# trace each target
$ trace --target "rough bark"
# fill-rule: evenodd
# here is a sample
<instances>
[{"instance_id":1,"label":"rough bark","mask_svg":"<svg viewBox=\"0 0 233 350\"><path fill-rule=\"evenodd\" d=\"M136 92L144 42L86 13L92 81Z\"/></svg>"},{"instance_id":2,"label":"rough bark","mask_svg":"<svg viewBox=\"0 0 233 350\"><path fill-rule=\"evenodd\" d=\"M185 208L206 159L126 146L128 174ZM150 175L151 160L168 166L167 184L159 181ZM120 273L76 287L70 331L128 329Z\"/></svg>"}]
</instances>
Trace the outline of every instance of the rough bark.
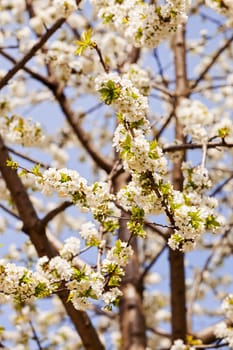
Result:
<instances>
[{"instance_id":1,"label":"rough bark","mask_svg":"<svg viewBox=\"0 0 233 350\"><path fill-rule=\"evenodd\" d=\"M39 256L47 255L50 259L59 253L55 249L50 243L47 237L45 227L40 219L39 219L21 180L16 171L10 167L6 166L6 163L9 158L7 149L0 135L0 170L12 197L15 206L23 223L23 231L28 234ZM71 302L67 302L68 295L68 291L63 291L58 293L59 296L65 308L82 340L85 349L90 350L104 350L104 347L100 341L99 337L88 316L85 312L77 311L73 306Z\"/></svg>"},{"instance_id":2,"label":"rough bark","mask_svg":"<svg viewBox=\"0 0 233 350\"><path fill-rule=\"evenodd\" d=\"M172 318L171 316L172 331L171 338L172 342L177 339L182 339L185 343L187 331L186 320L186 306L185 283L184 255L182 252L169 249L170 277L171 303L171 310ZM185 31L184 27L180 27L174 37L174 44L173 48L174 52L174 60L176 80L176 94L174 112L182 97L188 96L188 88L186 72L186 63L185 56L186 52L185 47ZM183 183L183 178L181 168L185 155L184 153L180 160L175 163L173 168L172 175L174 189L182 191ZM175 138L183 143L186 142L182 133L182 127L176 118L175 131Z\"/></svg>"},{"instance_id":3,"label":"rough bark","mask_svg":"<svg viewBox=\"0 0 233 350\"><path fill-rule=\"evenodd\" d=\"M126 267L125 271L125 275L122 281L121 289L123 293L120 303L119 309L120 313L120 326L122 339L121 350L146 350L146 329L145 320L142 303L142 281L139 279L140 275L140 270L138 256L137 240L134 236L130 241L130 243L134 251L134 255ZM127 227L127 220L130 216L122 211L121 215L119 233L119 238L123 241L129 241L130 238L130 234ZM117 177L114 182L114 188L116 192L125 184L128 174L124 173Z\"/></svg>"}]
</instances>

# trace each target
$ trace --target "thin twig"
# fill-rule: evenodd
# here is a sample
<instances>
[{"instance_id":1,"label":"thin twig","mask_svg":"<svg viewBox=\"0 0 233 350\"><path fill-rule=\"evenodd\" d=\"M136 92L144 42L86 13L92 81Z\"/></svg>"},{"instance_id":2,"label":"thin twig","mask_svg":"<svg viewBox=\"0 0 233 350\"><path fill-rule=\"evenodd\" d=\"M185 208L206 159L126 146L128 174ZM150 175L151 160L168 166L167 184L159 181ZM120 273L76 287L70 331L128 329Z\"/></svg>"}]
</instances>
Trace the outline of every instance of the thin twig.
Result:
<instances>
[{"instance_id":1,"label":"thin twig","mask_svg":"<svg viewBox=\"0 0 233 350\"><path fill-rule=\"evenodd\" d=\"M212 57L211 61L207 65L202 71L199 76L191 86L192 91L201 81L202 81L205 76L209 71L215 63L220 56L222 52L224 52L229 45L230 45L233 40L233 34L215 53Z\"/></svg>"},{"instance_id":2,"label":"thin twig","mask_svg":"<svg viewBox=\"0 0 233 350\"><path fill-rule=\"evenodd\" d=\"M139 278L139 282L142 283L149 271L153 266L158 259L163 253L167 247L167 244L165 244L162 248L155 256L148 265L147 265Z\"/></svg>"},{"instance_id":3,"label":"thin twig","mask_svg":"<svg viewBox=\"0 0 233 350\"><path fill-rule=\"evenodd\" d=\"M155 136L156 140L158 140L164 131L167 127L171 120L174 114L173 111L169 114L169 115L165 122L164 123L161 128L156 134Z\"/></svg>"},{"instance_id":4,"label":"thin twig","mask_svg":"<svg viewBox=\"0 0 233 350\"><path fill-rule=\"evenodd\" d=\"M155 48L153 51L153 55L156 61L158 68L159 75L160 75L164 86L167 86L167 80L165 79L164 72L160 59L158 54L158 50Z\"/></svg>"},{"instance_id":5,"label":"thin twig","mask_svg":"<svg viewBox=\"0 0 233 350\"><path fill-rule=\"evenodd\" d=\"M33 341L34 339L37 345L39 350L43 350L43 348L40 342L40 340L35 329L31 320L29 320L29 324L31 328L33 335Z\"/></svg>"},{"instance_id":6,"label":"thin twig","mask_svg":"<svg viewBox=\"0 0 233 350\"><path fill-rule=\"evenodd\" d=\"M189 150L195 149L199 149L203 147L203 144L187 143L182 143L184 144L180 144L168 146L163 148L163 151L166 152L172 152L182 150L186 150L191 149ZM221 141L222 142L206 143L207 149L217 148L219 147L232 148L233 147L233 143L228 143Z\"/></svg>"},{"instance_id":7,"label":"thin twig","mask_svg":"<svg viewBox=\"0 0 233 350\"><path fill-rule=\"evenodd\" d=\"M2 204L0 202L0 208L12 216L16 219L21 221L21 218L19 216L9 209Z\"/></svg>"},{"instance_id":8,"label":"thin twig","mask_svg":"<svg viewBox=\"0 0 233 350\"><path fill-rule=\"evenodd\" d=\"M100 49L96 43L95 44L94 49L95 49L98 55L103 68L105 72L105 73L109 73L109 68L107 64L105 63Z\"/></svg>"},{"instance_id":9,"label":"thin twig","mask_svg":"<svg viewBox=\"0 0 233 350\"><path fill-rule=\"evenodd\" d=\"M20 157L21 158L26 160L34 164L40 164L40 167L45 169L49 169L50 166L49 165L44 163L38 162L38 160L36 160L26 155L21 153L18 151L17 151L10 147L7 147L7 148L9 152L14 154Z\"/></svg>"},{"instance_id":10,"label":"thin twig","mask_svg":"<svg viewBox=\"0 0 233 350\"><path fill-rule=\"evenodd\" d=\"M233 178L233 174L229 177L214 190L214 191L208 196L213 197L223 189L223 186L224 188L226 184L227 185Z\"/></svg>"}]
</instances>

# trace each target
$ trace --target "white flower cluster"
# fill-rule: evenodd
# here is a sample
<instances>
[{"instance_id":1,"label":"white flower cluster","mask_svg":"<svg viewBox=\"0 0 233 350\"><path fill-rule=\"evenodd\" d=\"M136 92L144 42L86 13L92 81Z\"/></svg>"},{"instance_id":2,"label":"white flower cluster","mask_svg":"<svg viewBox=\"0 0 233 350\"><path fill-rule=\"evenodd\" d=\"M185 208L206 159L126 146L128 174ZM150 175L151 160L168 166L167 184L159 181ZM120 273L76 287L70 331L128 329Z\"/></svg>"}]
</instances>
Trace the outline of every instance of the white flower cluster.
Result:
<instances>
[{"instance_id":1,"label":"white flower cluster","mask_svg":"<svg viewBox=\"0 0 233 350\"><path fill-rule=\"evenodd\" d=\"M80 233L81 237L85 240L86 246L102 246L104 245L104 241L99 239L99 234L93 222L87 222L81 225Z\"/></svg>"},{"instance_id":2,"label":"white flower cluster","mask_svg":"<svg viewBox=\"0 0 233 350\"><path fill-rule=\"evenodd\" d=\"M116 247L111 248L107 253L107 255L103 262L103 266L105 266L109 264L113 264L118 265L123 267L127 265L128 261L133 255L133 251L131 247L131 246L128 245L127 242L122 242L119 240L117 240L115 246Z\"/></svg>"},{"instance_id":3,"label":"white flower cluster","mask_svg":"<svg viewBox=\"0 0 233 350\"><path fill-rule=\"evenodd\" d=\"M56 9L62 18L63 17L68 17L73 12L77 9L77 5L75 0L54 0L54 5Z\"/></svg>"},{"instance_id":4,"label":"white flower cluster","mask_svg":"<svg viewBox=\"0 0 233 350\"><path fill-rule=\"evenodd\" d=\"M233 349L233 331L232 327L228 327L225 322L220 322L215 328L215 334L217 338L224 339L228 344L231 349Z\"/></svg>"},{"instance_id":5,"label":"white flower cluster","mask_svg":"<svg viewBox=\"0 0 233 350\"><path fill-rule=\"evenodd\" d=\"M148 101L146 97L142 95L139 91L133 84L131 80L124 76L120 77L117 73L111 73L98 76L95 81L96 84L95 89L100 92L102 100L107 104L112 104L122 114L125 121L131 122L135 122L145 120L145 117L148 111Z\"/></svg>"},{"instance_id":6,"label":"white flower cluster","mask_svg":"<svg viewBox=\"0 0 233 350\"><path fill-rule=\"evenodd\" d=\"M97 182L89 186L84 178L79 175L79 173L74 170L64 168L60 169L50 168L42 174L35 175L36 179L36 183L40 188L41 192L48 196L50 196L56 193L60 196L70 198L82 211L91 211L94 217L102 226L103 233L107 232L112 233L118 228L118 218L120 215L120 211L113 202L115 197L110 191L109 184L106 182ZM96 246L104 244L104 241L98 238L92 227L85 227L86 232L92 231L91 235L84 233L84 229L82 229L82 235L85 240L87 245Z\"/></svg>"},{"instance_id":7,"label":"white flower cluster","mask_svg":"<svg viewBox=\"0 0 233 350\"><path fill-rule=\"evenodd\" d=\"M70 237L65 240L65 243L63 247L60 252L61 257L65 258L66 260L70 260L77 255L80 251L80 241L78 238L74 237Z\"/></svg>"},{"instance_id":8,"label":"white flower cluster","mask_svg":"<svg viewBox=\"0 0 233 350\"><path fill-rule=\"evenodd\" d=\"M57 192L59 196L63 197L64 196L71 196L77 192L85 192L87 188L87 183L86 179L82 178L75 170L71 170L66 168L58 169L54 168L50 168L44 171L42 177L38 177L38 182L42 187L42 191L44 194L49 196L55 192Z\"/></svg>"},{"instance_id":9,"label":"white flower cluster","mask_svg":"<svg viewBox=\"0 0 233 350\"><path fill-rule=\"evenodd\" d=\"M159 173L163 174L167 172L167 164L166 159L162 155L162 151L155 141L150 143L145 137L145 133L149 130L148 122L146 118L146 115L148 111L148 100L146 96L142 95L138 89L134 87L132 81L124 77L126 76L121 77L115 73L109 73L97 78L96 79L96 89L100 94L103 101L107 104L112 104L117 110L120 122L114 133L113 144L120 153L123 159L125 168L132 171L143 172L149 171L153 173Z\"/></svg>"},{"instance_id":10,"label":"white flower cluster","mask_svg":"<svg viewBox=\"0 0 233 350\"><path fill-rule=\"evenodd\" d=\"M196 348L191 346L185 345L183 341L179 339L178 339L176 340L175 340L173 345L172 345L170 350L195 350Z\"/></svg>"},{"instance_id":11,"label":"white flower cluster","mask_svg":"<svg viewBox=\"0 0 233 350\"><path fill-rule=\"evenodd\" d=\"M167 161L156 141L150 141L144 136L149 130L145 107L148 99L140 94L139 90L132 89L132 82L114 74L106 74L96 80L96 89L100 92L102 100L107 104L112 104L117 110L119 123L114 133L113 145L120 154L123 161L124 168L130 172L132 178L128 185L119 191L117 198L125 210L132 212L133 220L127 224L132 233L144 237L145 233L142 224L142 216L149 214L161 214L165 213L174 228L174 233L170 238L168 243L172 249L178 249L182 251L189 251L195 247L197 239L206 231L216 232L223 224L223 218L216 212L217 200L204 196L203 192L211 187L211 183L208 176L208 171L202 166L193 167L188 163L183 163L184 183L184 192L175 191L172 186L164 177L167 172ZM209 125L213 119L204 105L196 101L191 101L184 99L179 107L177 112L181 122L188 128L192 125L194 131L198 125L202 128L201 121L205 120L205 125ZM140 102L142 97L145 103L133 103L132 97ZM206 139L208 134L203 127ZM190 128L191 137L195 136Z\"/></svg>"},{"instance_id":12,"label":"white flower cluster","mask_svg":"<svg viewBox=\"0 0 233 350\"><path fill-rule=\"evenodd\" d=\"M39 289L41 292L43 288L47 281L44 277L30 271L24 267L20 266L17 266L14 264L7 263L1 259L0 264L0 294L10 295L15 297L17 301L24 301L32 298L35 296L39 296ZM49 287L47 285L47 295L50 294Z\"/></svg>"},{"instance_id":13,"label":"white flower cluster","mask_svg":"<svg viewBox=\"0 0 233 350\"><path fill-rule=\"evenodd\" d=\"M122 294L118 288L119 282L124 274L123 267L125 267L133 253L132 248L125 243L117 240L115 246L110 249L101 263L100 271L98 272L86 265L82 268L76 267L74 258L80 251L80 239L73 237L69 237L65 242L64 246L60 251L60 255L56 256L51 259L45 256L39 259L37 263L35 273L25 267L7 263L1 259L0 264L0 294L13 296L17 302L27 301L36 298L50 295L58 290L61 285L69 290L69 299L73 304L76 309L85 310L91 306L90 299L101 300L106 304L106 307L110 307Z\"/></svg>"},{"instance_id":14,"label":"white flower cluster","mask_svg":"<svg viewBox=\"0 0 233 350\"><path fill-rule=\"evenodd\" d=\"M172 249L179 249L183 251L187 251L191 250L195 247L197 239L206 231L218 232L218 230L222 228L224 224L224 218L216 211L217 203L217 199L207 196L202 193L212 185L208 177L208 170L200 166L192 167L190 163L184 163L182 168L184 176L184 188L183 193L177 191L171 190L169 196L168 204L173 212L176 229L174 234L170 238L168 243Z\"/></svg>"},{"instance_id":15,"label":"white flower cluster","mask_svg":"<svg viewBox=\"0 0 233 350\"><path fill-rule=\"evenodd\" d=\"M183 132L185 136L190 135L193 142L202 143L206 143L209 137L207 127L213 123L213 116L208 110L206 106L197 100L190 100L185 98L181 100L181 101L176 111L178 118L180 122L184 127Z\"/></svg>"},{"instance_id":16,"label":"white flower cluster","mask_svg":"<svg viewBox=\"0 0 233 350\"><path fill-rule=\"evenodd\" d=\"M14 115L10 117L0 117L0 123L1 133L4 138L6 142L19 144L23 146L29 147L42 146L46 136L43 135L41 127L37 121L36 123L29 119L25 119L18 115Z\"/></svg>"},{"instance_id":17,"label":"white flower cluster","mask_svg":"<svg viewBox=\"0 0 233 350\"><path fill-rule=\"evenodd\" d=\"M233 322L233 294L229 294L224 300L222 304L222 308L224 313L228 319L232 322Z\"/></svg>"},{"instance_id":18,"label":"white flower cluster","mask_svg":"<svg viewBox=\"0 0 233 350\"><path fill-rule=\"evenodd\" d=\"M146 96L150 94L151 86L151 80L152 80L148 71L144 69L143 69L137 64L129 64L131 65L126 65L124 68L125 73L123 76L131 81L134 87L136 87L142 95Z\"/></svg>"},{"instance_id":19,"label":"white flower cluster","mask_svg":"<svg viewBox=\"0 0 233 350\"><path fill-rule=\"evenodd\" d=\"M123 242L118 239L115 244L115 246L110 249L107 253L106 257L102 262L101 269L101 273L108 278L109 276L109 282L108 280L109 285L113 286L114 287L118 286L120 281L122 277L125 273L123 268L126 266L129 260L133 255L133 249L126 243L128 242ZM118 294L118 296L122 295L116 289L114 290L113 291L114 295ZM106 297L108 299L110 298L110 294L108 293Z\"/></svg>"},{"instance_id":20,"label":"white flower cluster","mask_svg":"<svg viewBox=\"0 0 233 350\"><path fill-rule=\"evenodd\" d=\"M186 350L187 348L185 344L184 344L182 340L178 339L179 340L175 340L173 346L172 344L171 350Z\"/></svg>"},{"instance_id":21,"label":"white flower cluster","mask_svg":"<svg viewBox=\"0 0 233 350\"><path fill-rule=\"evenodd\" d=\"M155 174L165 174L167 171L167 162L165 157L163 157L162 151L160 147L154 142L154 143L149 142L145 137L143 129L134 129L133 137L121 123L115 130L113 141L113 146L122 154L122 158L124 162L124 168L128 170L140 172L144 172L149 171Z\"/></svg>"},{"instance_id":22,"label":"white flower cluster","mask_svg":"<svg viewBox=\"0 0 233 350\"><path fill-rule=\"evenodd\" d=\"M144 2L136 0L130 0L116 1L112 0L108 1L96 0L91 0L92 3L98 11L98 16L103 19L103 23L111 26L136 47L143 47L154 48L163 40L167 38L172 32L176 31L178 25L186 21L186 16L189 6L189 0L168 0L165 5L159 6L152 4L148 4Z\"/></svg>"},{"instance_id":23,"label":"white flower cluster","mask_svg":"<svg viewBox=\"0 0 233 350\"><path fill-rule=\"evenodd\" d=\"M190 163L188 162L182 164L182 168L184 177L184 181L183 185L186 192L193 192L193 190L196 192L201 193L205 190L210 188L212 184L210 178L209 180L208 170L202 166L201 165L195 166L197 167L192 167Z\"/></svg>"},{"instance_id":24,"label":"white flower cluster","mask_svg":"<svg viewBox=\"0 0 233 350\"><path fill-rule=\"evenodd\" d=\"M143 187L143 181L138 174L132 173L132 180L124 187L117 193L117 198L122 207L127 211L131 210L133 206L135 207L139 207L144 209L145 215L149 214L158 215L163 213L163 207L160 198L149 188L147 189Z\"/></svg>"}]
</instances>

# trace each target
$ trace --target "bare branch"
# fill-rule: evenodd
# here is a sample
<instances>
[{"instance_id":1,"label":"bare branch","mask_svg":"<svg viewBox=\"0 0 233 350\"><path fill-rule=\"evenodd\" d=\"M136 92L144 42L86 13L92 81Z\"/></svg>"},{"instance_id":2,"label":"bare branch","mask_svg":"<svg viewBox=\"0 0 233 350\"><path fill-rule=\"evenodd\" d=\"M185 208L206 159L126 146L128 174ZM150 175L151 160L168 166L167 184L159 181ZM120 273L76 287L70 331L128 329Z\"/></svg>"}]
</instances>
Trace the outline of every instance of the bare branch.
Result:
<instances>
[{"instance_id":1,"label":"bare branch","mask_svg":"<svg viewBox=\"0 0 233 350\"><path fill-rule=\"evenodd\" d=\"M209 63L203 70L200 74L198 78L196 80L191 86L192 91L203 79L209 71L213 66L222 53L223 52L229 47L233 40L233 34L229 39L225 41L225 42L215 53L212 57L211 61Z\"/></svg>"},{"instance_id":2,"label":"bare branch","mask_svg":"<svg viewBox=\"0 0 233 350\"><path fill-rule=\"evenodd\" d=\"M42 47L47 41L57 30L65 21L67 19L63 18L59 18L52 26L41 38L29 51L21 60L16 63L12 69L8 71L8 73L4 76L0 82L0 91L9 81L19 70L23 68L28 61L33 57L38 50L42 48Z\"/></svg>"},{"instance_id":3,"label":"bare branch","mask_svg":"<svg viewBox=\"0 0 233 350\"><path fill-rule=\"evenodd\" d=\"M182 143L184 144L173 145L165 147L163 149L164 152L172 152L182 150L186 150L190 149L191 150L195 149L199 149L203 147L203 144L187 143ZM218 147L231 148L233 147L233 143L227 143L224 141L220 141L222 142L210 142L206 144L208 150L209 149L218 148Z\"/></svg>"},{"instance_id":4,"label":"bare branch","mask_svg":"<svg viewBox=\"0 0 233 350\"><path fill-rule=\"evenodd\" d=\"M67 120L77 136L79 140L95 162L96 162L98 166L105 170L108 174L111 171L113 164L109 161L104 156L99 153L97 149L92 143L90 139L81 126L80 121L75 117L74 113L71 108L67 98L64 92L60 90L59 86L57 86L57 88L52 91L58 102L63 112L67 119Z\"/></svg>"},{"instance_id":5,"label":"bare branch","mask_svg":"<svg viewBox=\"0 0 233 350\"><path fill-rule=\"evenodd\" d=\"M58 215L62 212L69 207L73 205L73 203L68 201L66 201L62 203L57 207L55 208L45 215L46 216L42 219L41 220L42 225L46 226L54 217Z\"/></svg>"},{"instance_id":6,"label":"bare branch","mask_svg":"<svg viewBox=\"0 0 233 350\"><path fill-rule=\"evenodd\" d=\"M50 166L47 164L41 162L37 162L39 161L32 158L27 155L20 153L22 152L17 151L10 147L7 147L7 148L9 152L18 156L21 158L26 160L31 163L36 164L40 164L41 167L45 169L48 169Z\"/></svg>"}]
</instances>

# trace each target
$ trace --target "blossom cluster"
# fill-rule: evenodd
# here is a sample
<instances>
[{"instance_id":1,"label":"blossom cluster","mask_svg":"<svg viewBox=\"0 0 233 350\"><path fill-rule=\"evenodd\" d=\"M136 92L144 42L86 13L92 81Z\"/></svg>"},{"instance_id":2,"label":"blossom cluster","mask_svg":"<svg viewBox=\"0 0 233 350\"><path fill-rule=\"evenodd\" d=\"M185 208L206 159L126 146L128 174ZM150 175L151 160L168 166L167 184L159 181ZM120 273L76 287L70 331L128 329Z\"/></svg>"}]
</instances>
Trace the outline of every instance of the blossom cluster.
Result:
<instances>
[{"instance_id":1,"label":"blossom cluster","mask_svg":"<svg viewBox=\"0 0 233 350\"><path fill-rule=\"evenodd\" d=\"M70 199L83 210L86 211L90 210L95 218L102 226L104 232L114 232L118 226L118 222L117 217L119 217L119 211L113 202L116 197L110 193L109 184L103 181L97 182L91 185L87 185L87 180L79 175L77 171L65 168L61 169L49 168L35 177L36 182L44 194L49 196L55 193L62 197L66 197ZM91 243L93 237L87 237L87 242ZM102 243L98 239L95 245L97 245L97 242Z\"/></svg>"},{"instance_id":2,"label":"blossom cluster","mask_svg":"<svg viewBox=\"0 0 233 350\"><path fill-rule=\"evenodd\" d=\"M218 119L214 112L210 112L206 106L201 102L197 100L192 100L183 98L180 103L176 110L177 116L179 120L183 127L183 133L185 137L189 135L194 143L206 143L209 139L218 137L223 138L227 140L228 136L232 138L232 123L231 119L226 117L222 117Z\"/></svg>"},{"instance_id":3,"label":"blossom cluster","mask_svg":"<svg viewBox=\"0 0 233 350\"><path fill-rule=\"evenodd\" d=\"M11 117L1 116L0 121L1 134L7 142L12 143L19 144L23 146L32 147L43 145L44 139L45 141L45 136L43 135L42 130L40 124L29 119L26 119L18 115L12 115Z\"/></svg>"},{"instance_id":4,"label":"blossom cluster","mask_svg":"<svg viewBox=\"0 0 233 350\"><path fill-rule=\"evenodd\" d=\"M92 0L91 3L95 6L98 11L98 16L102 19L104 24L110 25L113 29L117 31L136 47L143 47L154 48L163 40L167 38L172 32L176 31L177 27L186 20L186 16L189 6L189 0L168 0L163 6L159 6L152 4L148 4L142 1L132 0L114 1Z\"/></svg>"},{"instance_id":5,"label":"blossom cluster","mask_svg":"<svg viewBox=\"0 0 233 350\"><path fill-rule=\"evenodd\" d=\"M117 198L123 208L132 213L131 220L127 225L131 232L140 236L144 237L143 220L146 214L165 214L175 230L168 242L171 248L186 251L192 250L195 246L198 238L206 231L216 232L223 224L223 218L216 212L217 201L203 194L211 185L207 169L202 166L193 167L187 163L183 163L184 187L183 192L174 190L172 184L165 178L168 171L166 158L156 140L150 141L147 136L149 132L149 126L147 118L147 98L135 88L130 80L112 73L96 78L96 89L105 103L111 105L116 109L119 123L114 133L113 144L121 156L124 168L131 173L131 181L117 193ZM182 122L189 125L190 115L194 113L196 125L199 117L208 116L208 110L200 103L195 103L198 108L193 108L193 112L185 105L179 107L178 114ZM183 100L186 105L189 100ZM202 116L199 115L202 110Z\"/></svg>"},{"instance_id":6,"label":"blossom cluster","mask_svg":"<svg viewBox=\"0 0 233 350\"><path fill-rule=\"evenodd\" d=\"M204 104L197 100L192 100L183 98L180 103L176 111L178 118L180 122L183 126L183 132L185 136L190 135L193 142L202 143L206 143L209 137L208 128L213 122L213 116Z\"/></svg>"},{"instance_id":7,"label":"blossom cluster","mask_svg":"<svg viewBox=\"0 0 233 350\"><path fill-rule=\"evenodd\" d=\"M71 13L77 9L77 5L75 0L55 0L54 3L54 5L56 9L60 14L61 16L68 17Z\"/></svg>"},{"instance_id":8,"label":"blossom cluster","mask_svg":"<svg viewBox=\"0 0 233 350\"><path fill-rule=\"evenodd\" d=\"M177 339L177 341L176 339L171 347L171 350L195 350L195 347L189 346L185 344L184 343L181 339Z\"/></svg>"},{"instance_id":9,"label":"blossom cluster","mask_svg":"<svg viewBox=\"0 0 233 350\"><path fill-rule=\"evenodd\" d=\"M228 324L225 322L220 322L215 328L215 334L218 338L223 339L227 342L230 347L233 348L233 332L232 325L231 325L233 321L233 294L229 294L223 301L221 307L224 314L230 324Z\"/></svg>"},{"instance_id":10,"label":"blossom cluster","mask_svg":"<svg viewBox=\"0 0 233 350\"><path fill-rule=\"evenodd\" d=\"M232 327L228 326L227 326L225 322L220 322L215 328L215 334L217 338L224 339L228 344L231 349L233 349L233 332Z\"/></svg>"},{"instance_id":11,"label":"blossom cluster","mask_svg":"<svg viewBox=\"0 0 233 350\"><path fill-rule=\"evenodd\" d=\"M108 308L115 303L121 294L121 292L118 288L121 278L124 274L123 266L125 267L133 253L132 248L125 243L117 240L114 246L108 250L106 256L102 262L100 271L97 271L89 266L80 267L76 266L75 258L80 252L80 240L75 237L69 237L66 241L58 256L51 259L45 256L39 259L36 266L36 271L33 272L25 267L19 266L1 261L0 266L1 273L0 284L0 293L7 295L13 296L16 301L22 302L50 295L58 291L61 286L65 287L69 292L69 299L77 310L85 310L91 306L90 299L97 300L102 300Z\"/></svg>"}]
</instances>

